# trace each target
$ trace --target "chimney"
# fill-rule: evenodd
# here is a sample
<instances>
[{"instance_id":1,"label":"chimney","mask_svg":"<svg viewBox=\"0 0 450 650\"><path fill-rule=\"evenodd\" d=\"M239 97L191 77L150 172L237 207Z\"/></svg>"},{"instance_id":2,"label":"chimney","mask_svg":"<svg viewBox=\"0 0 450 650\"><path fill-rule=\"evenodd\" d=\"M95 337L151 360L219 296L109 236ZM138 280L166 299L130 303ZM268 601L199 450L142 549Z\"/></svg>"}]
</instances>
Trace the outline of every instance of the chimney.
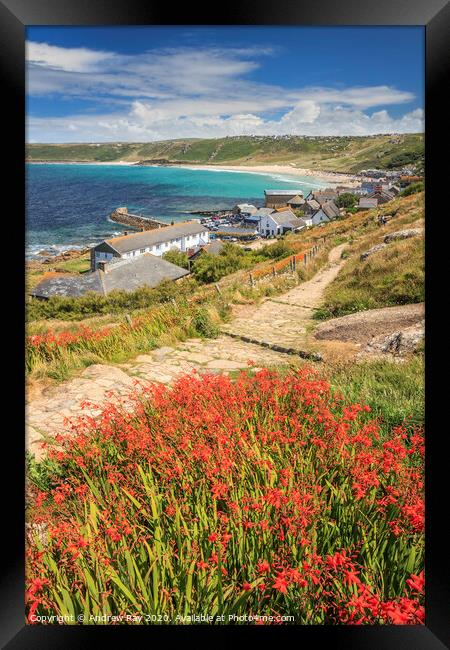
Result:
<instances>
[{"instance_id":1,"label":"chimney","mask_svg":"<svg viewBox=\"0 0 450 650\"><path fill-rule=\"evenodd\" d=\"M97 264L97 268L104 273L108 272L107 271L107 262L105 261L99 261Z\"/></svg>"}]
</instances>

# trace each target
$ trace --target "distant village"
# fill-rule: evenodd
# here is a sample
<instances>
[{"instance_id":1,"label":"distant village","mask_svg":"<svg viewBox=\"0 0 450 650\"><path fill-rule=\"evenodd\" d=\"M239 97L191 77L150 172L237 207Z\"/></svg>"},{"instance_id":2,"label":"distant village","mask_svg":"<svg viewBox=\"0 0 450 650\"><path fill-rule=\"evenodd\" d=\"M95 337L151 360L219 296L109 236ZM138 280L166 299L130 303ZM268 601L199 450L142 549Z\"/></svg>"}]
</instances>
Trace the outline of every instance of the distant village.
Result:
<instances>
[{"instance_id":1,"label":"distant village","mask_svg":"<svg viewBox=\"0 0 450 650\"><path fill-rule=\"evenodd\" d=\"M129 214L127 208L117 208L111 216L113 220L138 231L131 233L125 230L122 235L105 240L90 249L90 273L52 273L31 290L31 296L37 299L48 299L53 296L79 297L91 291L104 296L115 290L132 291L144 286L155 287L162 281L179 281L190 273L190 266L201 254L219 255L226 241L243 243L260 238L270 239L322 225L347 214L348 210L340 199L344 195L352 195L355 211L375 209L392 200L403 188L424 179L416 175L397 172L384 172L377 170L364 170L364 178L357 187L340 186L311 191L305 197L301 189L265 189L263 207L245 203L235 205L231 209L198 214L201 218L169 224L139 215ZM189 270L164 259L164 255L173 250L185 253L189 261Z\"/></svg>"}]
</instances>

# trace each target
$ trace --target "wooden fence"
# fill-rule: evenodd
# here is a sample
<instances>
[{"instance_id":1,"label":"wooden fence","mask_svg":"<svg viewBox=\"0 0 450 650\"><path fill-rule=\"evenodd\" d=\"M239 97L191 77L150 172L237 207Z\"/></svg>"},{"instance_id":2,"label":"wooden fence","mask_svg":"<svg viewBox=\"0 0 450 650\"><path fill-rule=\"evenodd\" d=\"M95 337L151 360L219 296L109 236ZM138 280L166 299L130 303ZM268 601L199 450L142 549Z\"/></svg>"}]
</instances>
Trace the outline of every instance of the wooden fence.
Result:
<instances>
[{"instance_id":1,"label":"wooden fence","mask_svg":"<svg viewBox=\"0 0 450 650\"><path fill-rule=\"evenodd\" d=\"M278 274L289 272L295 273L297 269L306 268L311 261L323 248L325 244L325 238L323 238L311 247L303 251L290 256L272 264L268 264L262 268L256 269L248 274L248 279L251 285L257 280L270 275L275 276Z\"/></svg>"}]
</instances>

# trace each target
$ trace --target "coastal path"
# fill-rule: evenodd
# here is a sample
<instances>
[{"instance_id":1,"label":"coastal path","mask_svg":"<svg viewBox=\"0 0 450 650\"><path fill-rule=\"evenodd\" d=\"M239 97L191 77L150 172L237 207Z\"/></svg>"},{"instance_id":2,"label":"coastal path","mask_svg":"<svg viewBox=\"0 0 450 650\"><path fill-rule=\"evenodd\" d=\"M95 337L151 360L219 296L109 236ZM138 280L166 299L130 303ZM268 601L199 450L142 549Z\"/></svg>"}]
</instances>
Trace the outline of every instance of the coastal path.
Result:
<instances>
[{"instance_id":1,"label":"coastal path","mask_svg":"<svg viewBox=\"0 0 450 650\"><path fill-rule=\"evenodd\" d=\"M315 324L312 317L314 307L320 304L325 288L336 276L345 261L341 259L342 245L330 250L328 262L313 278L277 297L265 299L259 306L235 306L235 317L231 323L223 326L223 334L215 339L189 339L173 347L161 347L121 364L97 364L89 366L77 377L52 387L32 392L26 407L26 447L37 457L42 457L41 441L69 431L68 420L84 414L96 417L101 411L102 405L114 399L113 395L124 397L136 386L136 382L154 382L169 384L182 375L195 371L200 373L231 374L251 368L255 371L264 367L297 366L302 362L301 355L311 359L354 353L354 346L351 342L319 341L313 339L312 332ZM95 405L86 409L85 401Z\"/></svg>"}]
</instances>

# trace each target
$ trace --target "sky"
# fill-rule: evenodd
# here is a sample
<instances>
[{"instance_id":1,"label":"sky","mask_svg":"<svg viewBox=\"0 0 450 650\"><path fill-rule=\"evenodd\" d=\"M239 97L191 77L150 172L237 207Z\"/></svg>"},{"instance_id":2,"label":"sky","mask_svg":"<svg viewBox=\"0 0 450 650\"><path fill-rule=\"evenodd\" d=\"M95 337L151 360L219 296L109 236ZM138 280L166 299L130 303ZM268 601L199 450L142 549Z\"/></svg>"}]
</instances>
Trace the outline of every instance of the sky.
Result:
<instances>
[{"instance_id":1,"label":"sky","mask_svg":"<svg viewBox=\"0 0 450 650\"><path fill-rule=\"evenodd\" d=\"M216 27L167 26L107 27L52 27L27 27L27 142L142 142L181 138L205 138L244 135L372 135L382 133L422 132L424 128L424 27Z\"/></svg>"}]
</instances>

